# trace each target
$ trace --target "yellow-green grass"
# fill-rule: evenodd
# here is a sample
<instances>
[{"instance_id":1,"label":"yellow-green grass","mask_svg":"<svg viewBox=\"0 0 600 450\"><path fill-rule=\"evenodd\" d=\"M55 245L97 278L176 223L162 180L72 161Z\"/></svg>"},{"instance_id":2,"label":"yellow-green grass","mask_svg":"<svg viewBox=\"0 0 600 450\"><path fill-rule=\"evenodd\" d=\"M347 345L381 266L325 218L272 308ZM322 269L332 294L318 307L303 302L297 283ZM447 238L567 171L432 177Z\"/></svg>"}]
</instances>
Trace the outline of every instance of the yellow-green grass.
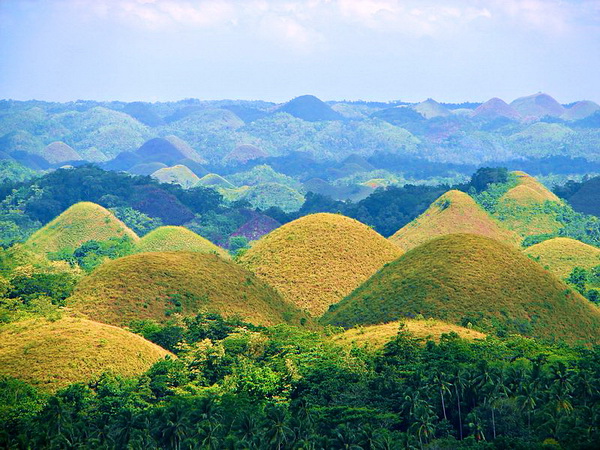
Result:
<instances>
[{"instance_id":1,"label":"yellow-green grass","mask_svg":"<svg viewBox=\"0 0 600 450\"><path fill-rule=\"evenodd\" d=\"M302 217L273 231L256 242L240 259L240 263L278 290L290 302L316 316L321 315L330 305L339 301L378 270L386 263L396 259L403 251L384 238L369 227L353 219L337 214L320 213Z\"/></svg>"},{"instance_id":2,"label":"yellow-green grass","mask_svg":"<svg viewBox=\"0 0 600 450\"><path fill-rule=\"evenodd\" d=\"M113 237L129 236L134 241L139 239L136 234L110 212L101 206L90 202L81 202L73 205L49 223L34 233L27 241L27 246L34 250L42 252L53 252L68 248L75 249L85 242L91 240L103 241Z\"/></svg>"},{"instance_id":3,"label":"yellow-green grass","mask_svg":"<svg viewBox=\"0 0 600 450\"><path fill-rule=\"evenodd\" d=\"M173 314L194 315L200 312L216 312L225 317L238 316L251 323L262 325L271 325L283 323L298 324L304 321L305 315L283 299L280 294L242 267L213 254L193 252L154 252L135 254L107 262L82 279L67 303L72 309L85 315L93 320L116 325L126 325L137 319L152 319L163 323Z\"/></svg>"},{"instance_id":4,"label":"yellow-green grass","mask_svg":"<svg viewBox=\"0 0 600 450\"><path fill-rule=\"evenodd\" d=\"M451 190L441 196L420 216L396 232L390 239L394 243L406 251L416 247L438 236L456 233L467 233L478 234L489 237L508 244L517 246L522 239L517 234L504 228L475 202L469 195L457 190Z\"/></svg>"},{"instance_id":5,"label":"yellow-green grass","mask_svg":"<svg viewBox=\"0 0 600 450\"><path fill-rule=\"evenodd\" d=\"M575 267L580 267L588 270L596 266L600 266L600 249L577 240L563 237L557 237L534 245L524 250L526 254L537 260L540 264L560 278L566 279Z\"/></svg>"},{"instance_id":6,"label":"yellow-green grass","mask_svg":"<svg viewBox=\"0 0 600 450\"><path fill-rule=\"evenodd\" d=\"M600 342L600 309L571 289L556 277L518 250L487 237L470 234L453 234L434 239L412 250L386 266L325 314L322 322L347 327L388 322L419 314L456 324L472 323L489 329L502 327L508 332L515 332L534 337L553 338L570 342L580 341L585 343Z\"/></svg>"},{"instance_id":7,"label":"yellow-green grass","mask_svg":"<svg viewBox=\"0 0 600 450\"><path fill-rule=\"evenodd\" d=\"M534 178L523 172L517 171L512 173L517 176L518 184L506 192L499 200L494 216L500 220L505 227L516 232L523 237L531 235L554 233L564 226L558 221L557 213L543 206L548 202L558 205L564 204L559 198Z\"/></svg>"},{"instance_id":8,"label":"yellow-green grass","mask_svg":"<svg viewBox=\"0 0 600 450\"><path fill-rule=\"evenodd\" d=\"M462 338L470 340L486 338L485 334L475 330L430 318L431 319L407 319L402 322L397 321L381 324L354 327L343 332L332 336L332 340L343 345L363 347L380 348L392 339L398 334L400 324L402 323L406 326L406 330L415 337L426 341L429 340L439 341L442 334L456 333Z\"/></svg>"},{"instance_id":9,"label":"yellow-green grass","mask_svg":"<svg viewBox=\"0 0 600 450\"><path fill-rule=\"evenodd\" d=\"M186 189L196 186L200 180L198 176L186 166L180 164L170 167L162 168L152 173L152 177L163 183L177 184Z\"/></svg>"},{"instance_id":10,"label":"yellow-green grass","mask_svg":"<svg viewBox=\"0 0 600 450\"><path fill-rule=\"evenodd\" d=\"M0 326L0 374L21 379L44 390L53 391L76 382L87 382L105 372L126 376L138 375L149 369L151 365L167 356L169 352L137 335L120 328L79 318L65 317L54 322L39 318L16 322Z\"/></svg>"},{"instance_id":11,"label":"yellow-green grass","mask_svg":"<svg viewBox=\"0 0 600 450\"><path fill-rule=\"evenodd\" d=\"M178 226L164 226L156 229L141 238L135 245L135 252L152 252L175 251L189 251L205 253L214 253L225 258L229 258L229 254L225 250L199 235L184 227Z\"/></svg>"},{"instance_id":12,"label":"yellow-green grass","mask_svg":"<svg viewBox=\"0 0 600 450\"><path fill-rule=\"evenodd\" d=\"M218 174L210 173L199 179L197 186L201 186L216 187L222 188L233 189L236 187L227 180Z\"/></svg>"}]
</instances>

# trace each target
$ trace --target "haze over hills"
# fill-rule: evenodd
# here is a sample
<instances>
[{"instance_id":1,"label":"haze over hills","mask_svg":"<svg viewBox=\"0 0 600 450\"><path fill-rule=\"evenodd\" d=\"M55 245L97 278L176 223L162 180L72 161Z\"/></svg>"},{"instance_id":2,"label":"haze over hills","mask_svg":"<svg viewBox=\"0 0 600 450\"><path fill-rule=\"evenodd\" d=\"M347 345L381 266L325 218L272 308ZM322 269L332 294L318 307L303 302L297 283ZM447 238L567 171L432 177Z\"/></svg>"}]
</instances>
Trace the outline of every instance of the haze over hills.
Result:
<instances>
[{"instance_id":1,"label":"haze over hills","mask_svg":"<svg viewBox=\"0 0 600 450\"><path fill-rule=\"evenodd\" d=\"M414 249L379 271L343 300L329 309L322 318L322 322L347 327L390 322L407 316L412 317L418 314L463 325L470 323L532 336L550 338L560 335L565 341L597 342L600 337L600 310L519 251L486 237L466 234L453 234L434 239Z\"/></svg>"}]
</instances>

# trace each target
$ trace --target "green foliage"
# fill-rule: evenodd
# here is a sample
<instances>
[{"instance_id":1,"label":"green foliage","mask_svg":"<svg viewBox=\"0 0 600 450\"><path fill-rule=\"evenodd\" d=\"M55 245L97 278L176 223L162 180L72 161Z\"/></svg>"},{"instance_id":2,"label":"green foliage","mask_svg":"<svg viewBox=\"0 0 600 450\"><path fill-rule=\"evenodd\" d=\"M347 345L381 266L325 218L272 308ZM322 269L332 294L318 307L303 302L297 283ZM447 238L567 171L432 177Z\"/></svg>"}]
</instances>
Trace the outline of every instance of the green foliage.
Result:
<instances>
[{"instance_id":1,"label":"green foliage","mask_svg":"<svg viewBox=\"0 0 600 450\"><path fill-rule=\"evenodd\" d=\"M9 298L19 299L26 304L39 297L46 297L50 299L53 304L64 304L64 300L70 296L76 284L77 280L73 275L67 272L59 273L49 273L38 272L31 274L25 274L13 276L10 281L11 288L7 294Z\"/></svg>"},{"instance_id":2,"label":"green foliage","mask_svg":"<svg viewBox=\"0 0 600 450\"><path fill-rule=\"evenodd\" d=\"M138 236L142 237L151 231L163 225L163 224L160 218L153 218L141 212L130 207L117 207L108 209L127 226L135 232Z\"/></svg>"},{"instance_id":3,"label":"green foliage","mask_svg":"<svg viewBox=\"0 0 600 450\"><path fill-rule=\"evenodd\" d=\"M121 237L114 237L110 238L106 241L98 241L94 240L86 241L74 250L66 248L56 252L52 252L48 254L48 259L57 261L62 260L69 262L72 266L76 264L88 273L93 270L107 259L114 259L122 257L132 253L135 245L129 236L125 235Z\"/></svg>"}]
</instances>

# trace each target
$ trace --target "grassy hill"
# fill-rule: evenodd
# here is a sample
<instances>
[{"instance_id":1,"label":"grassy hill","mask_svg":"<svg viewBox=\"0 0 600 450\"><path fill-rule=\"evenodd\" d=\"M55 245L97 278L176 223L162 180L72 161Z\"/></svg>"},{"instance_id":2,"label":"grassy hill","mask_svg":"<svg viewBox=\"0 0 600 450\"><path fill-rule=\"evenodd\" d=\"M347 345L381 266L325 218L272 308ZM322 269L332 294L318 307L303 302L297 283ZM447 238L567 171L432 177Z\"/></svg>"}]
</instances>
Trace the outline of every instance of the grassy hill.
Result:
<instances>
[{"instance_id":1,"label":"grassy hill","mask_svg":"<svg viewBox=\"0 0 600 450\"><path fill-rule=\"evenodd\" d=\"M110 212L101 206L90 202L81 202L73 205L49 223L34 233L25 243L35 251L52 252L67 248L73 249L85 242L91 240L103 241L113 237L129 236L135 242L138 238L136 234Z\"/></svg>"},{"instance_id":2,"label":"grassy hill","mask_svg":"<svg viewBox=\"0 0 600 450\"><path fill-rule=\"evenodd\" d=\"M323 322L347 327L388 322L420 314L456 324L465 325L470 322L485 329L492 329L538 337L569 341L600 342L600 309L569 288L560 280L519 251L486 237L467 234L455 234L437 238L416 248L382 269L323 316Z\"/></svg>"},{"instance_id":3,"label":"grassy hill","mask_svg":"<svg viewBox=\"0 0 600 450\"><path fill-rule=\"evenodd\" d=\"M249 161L254 159L265 158L270 155L258 147L250 144L243 144L239 145L225 156L223 161L228 164L243 164Z\"/></svg>"},{"instance_id":4,"label":"grassy hill","mask_svg":"<svg viewBox=\"0 0 600 450\"><path fill-rule=\"evenodd\" d=\"M396 232L390 239L394 243L406 251L411 249L441 235L456 233L470 233L483 235L511 245L518 245L521 239L517 234L503 228L467 194L456 190L451 190L442 195L420 216Z\"/></svg>"},{"instance_id":5,"label":"grassy hill","mask_svg":"<svg viewBox=\"0 0 600 450\"><path fill-rule=\"evenodd\" d=\"M546 207L547 202L556 206L564 204L558 197L534 178L523 172L517 171L512 173L517 177L517 184L500 197L494 215L507 228L516 232L521 236L525 236L556 232L564 226L558 221L556 209Z\"/></svg>"},{"instance_id":6,"label":"grassy hill","mask_svg":"<svg viewBox=\"0 0 600 450\"><path fill-rule=\"evenodd\" d=\"M561 118L565 120L580 120L590 116L596 112L600 110L600 105L592 101L578 101L568 109L564 112Z\"/></svg>"},{"instance_id":7,"label":"grassy hill","mask_svg":"<svg viewBox=\"0 0 600 450\"><path fill-rule=\"evenodd\" d=\"M543 266L560 278L566 278L576 266L586 269L590 269L600 265L600 249L571 238L557 237L534 245L524 250L526 254L535 258Z\"/></svg>"},{"instance_id":8,"label":"grassy hill","mask_svg":"<svg viewBox=\"0 0 600 450\"><path fill-rule=\"evenodd\" d=\"M104 372L110 372L124 376L138 375L149 369L152 364L171 353L137 335L116 327L83 319L66 317L55 321L49 321L41 318L12 323L0 326L0 374L18 378L45 390L54 391L75 382L87 382Z\"/></svg>"},{"instance_id":9,"label":"grassy hill","mask_svg":"<svg viewBox=\"0 0 600 450\"><path fill-rule=\"evenodd\" d=\"M354 345L360 347L365 346L375 348L381 348L398 334L400 323L406 324L406 330L414 336L421 339L439 341L442 334L457 333L461 338L470 340L477 339L483 339L487 336L479 331L433 319L407 319L402 322L396 321L383 324L371 325L363 327L361 326L349 329L340 334L331 336L333 341L348 346Z\"/></svg>"},{"instance_id":10,"label":"grassy hill","mask_svg":"<svg viewBox=\"0 0 600 450\"><path fill-rule=\"evenodd\" d=\"M344 216L335 214L320 213L302 217L275 230L257 241L240 259L240 263L281 292L286 299L315 316L321 314L332 304L340 300L388 262L400 256L402 251L366 225Z\"/></svg>"},{"instance_id":11,"label":"grassy hill","mask_svg":"<svg viewBox=\"0 0 600 450\"><path fill-rule=\"evenodd\" d=\"M497 98L492 98L476 108L473 113L473 117L488 119L494 119L502 117L517 120L522 116L513 108L501 99Z\"/></svg>"},{"instance_id":12,"label":"grassy hill","mask_svg":"<svg viewBox=\"0 0 600 450\"><path fill-rule=\"evenodd\" d=\"M166 183L177 184L186 189L196 186L200 178L192 171L184 165L176 165L172 167L161 168L154 172L151 176L161 182Z\"/></svg>"},{"instance_id":13,"label":"grassy hill","mask_svg":"<svg viewBox=\"0 0 600 450\"><path fill-rule=\"evenodd\" d=\"M286 103L276 110L279 112L284 112L303 120L313 122L319 121L340 120L344 117L335 111L328 105L313 95L304 95L295 98Z\"/></svg>"},{"instance_id":14,"label":"grassy hill","mask_svg":"<svg viewBox=\"0 0 600 450\"><path fill-rule=\"evenodd\" d=\"M211 173L201 178L198 182L198 186L217 187L231 189L235 188L235 186L224 178L217 174Z\"/></svg>"},{"instance_id":15,"label":"grassy hill","mask_svg":"<svg viewBox=\"0 0 600 450\"><path fill-rule=\"evenodd\" d=\"M304 196L294 189L288 186L278 183L268 182L251 186L241 197L249 202L253 208L258 208L265 210L271 207L279 207L285 212L291 212L299 210L304 202Z\"/></svg>"},{"instance_id":16,"label":"grassy hill","mask_svg":"<svg viewBox=\"0 0 600 450\"><path fill-rule=\"evenodd\" d=\"M50 144L44 148L41 154L47 161L54 164L69 161L82 160L81 156L71 147L63 142L57 141Z\"/></svg>"},{"instance_id":17,"label":"grassy hill","mask_svg":"<svg viewBox=\"0 0 600 450\"><path fill-rule=\"evenodd\" d=\"M152 319L163 322L174 314L193 315L201 311L216 312L226 317L239 316L251 323L269 325L284 323L299 324L303 316L275 291L242 267L215 255L195 252L155 252L136 254L105 263L79 283L73 295L67 302L73 309L86 315L93 320L118 325L125 325L136 319Z\"/></svg>"},{"instance_id":18,"label":"grassy hill","mask_svg":"<svg viewBox=\"0 0 600 450\"><path fill-rule=\"evenodd\" d=\"M445 117L451 114L449 110L440 104L436 101L432 99L429 99L411 107L413 109L427 119L438 117Z\"/></svg>"},{"instance_id":19,"label":"grassy hill","mask_svg":"<svg viewBox=\"0 0 600 450\"><path fill-rule=\"evenodd\" d=\"M539 93L519 98L511 102L510 106L520 113L524 117L529 117L540 118L546 116L550 116L559 117L565 112L564 108L553 98L549 95L544 93Z\"/></svg>"},{"instance_id":20,"label":"grassy hill","mask_svg":"<svg viewBox=\"0 0 600 450\"><path fill-rule=\"evenodd\" d=\"M201 236L184 227L178 226L164 226L156 229L141 238L135 245L135 252L153 252L176 251L190 251L204 253L214 253L225 258L229 258L228 253L224 250Z\"/></svg>"}]
</instances>

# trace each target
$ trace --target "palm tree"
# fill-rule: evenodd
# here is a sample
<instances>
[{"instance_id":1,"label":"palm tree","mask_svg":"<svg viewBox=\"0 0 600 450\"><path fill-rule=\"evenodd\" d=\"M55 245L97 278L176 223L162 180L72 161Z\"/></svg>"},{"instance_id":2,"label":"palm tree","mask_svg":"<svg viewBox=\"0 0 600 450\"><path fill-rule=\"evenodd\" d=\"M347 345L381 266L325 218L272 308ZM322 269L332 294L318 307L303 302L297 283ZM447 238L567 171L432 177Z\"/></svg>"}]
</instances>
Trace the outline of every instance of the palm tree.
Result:
<instances>
[{"instance_id":1,"label":"palm tree","mask_svg":"<svg viewBox=\"0 0 600 450\"><path fill-rule=\"evenodd\" d=\"M457 400L457 405L459 421L459 426L460 440L464 439L463 438L463 426L462 421L461 402L461 398L460 393L463 392L465 386L467 382L467 374L463 368L459 368L454 377L454 388Z\"/></svg>"},{"instance_id":2,"label":"palm tree","mask_svg":"<svg viewBox=\"0 0 600 450\"><path fill-rule=\"evenodd\" d=\"M444 392L451 396L450 388L451 384L445 379L445 374L439 370L434 371L431 379L431 383L439 390L441 401L444 419L447 420L447 417L445 405L445 401Z\"/></svg>"},{"instance_id":3,"label":"palm tree","mask_svg":"<svg viewBox=\"0 0 600 450\"><path fill-rule=\"evenodd\" d=\"M282 448L282 446L287 440L288 435L292 432L286 423L286 413L283 407L273 406L268 410L266 415L268 422L267 436L271 444L273 444L278 450Z\"/></svg>"},{"instance_id":4,"label":"palm tree","mask_svg":"<svg viewBox=\"0 0 600 450\"><path fill-rule=\"evenodd\" d=\"M527 410L528 422L528 428L531 429L531 415L534 411L537 405L537 391L534 383L528 383L524 382L521 386L521 394L517 398L517 400L521 406L521 409Z\"/></svg>"}]
</instances>

